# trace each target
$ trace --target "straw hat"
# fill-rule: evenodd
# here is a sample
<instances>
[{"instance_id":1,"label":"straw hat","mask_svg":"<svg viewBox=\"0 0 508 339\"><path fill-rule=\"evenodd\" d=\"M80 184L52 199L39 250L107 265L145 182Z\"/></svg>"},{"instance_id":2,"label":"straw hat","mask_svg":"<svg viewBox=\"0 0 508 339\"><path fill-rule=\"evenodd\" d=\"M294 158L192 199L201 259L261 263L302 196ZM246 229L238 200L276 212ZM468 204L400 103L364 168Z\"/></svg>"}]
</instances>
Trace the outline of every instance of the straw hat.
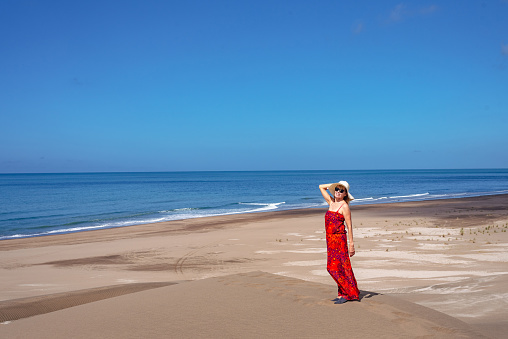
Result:
<instances>
[{"instance_id":1,"label":"straw hat","mask_svg":"<svg viewBox=\"0 0 508 339\"><path fill-rule=\"evenodd\" d=\"M347 181L339 181L338 183L334 183L329 186L328 189L332 196L333 198L335 195L335 187L338 186L342 186L346 188L348 195L350 201L354 200L354 198L351 194L350 191L350 187Z\"/></svg>"}]
</instances>

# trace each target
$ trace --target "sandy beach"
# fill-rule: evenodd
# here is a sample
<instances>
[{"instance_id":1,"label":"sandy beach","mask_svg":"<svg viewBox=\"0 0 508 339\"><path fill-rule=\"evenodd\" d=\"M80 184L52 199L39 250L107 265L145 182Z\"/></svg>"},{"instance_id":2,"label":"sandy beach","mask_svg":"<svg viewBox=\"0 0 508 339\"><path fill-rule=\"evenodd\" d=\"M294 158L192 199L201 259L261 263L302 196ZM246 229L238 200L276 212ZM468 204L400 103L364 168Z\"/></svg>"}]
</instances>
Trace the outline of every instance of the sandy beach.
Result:
<instances>
[{"instance_id":1,"label":"sandy beach","mask_svg":"<svg viewBox=\"0 0 508 339\"><path fill-rule=\"evenodd\" d=\"M342 336L357 338L431 337L444 338L501 338L508 330L508 194L470 198L352 206L356 254L351 261L361 293L361 301L335 305L336 285L326 270L326 247L324 229L324 208L247 214L192 219L44 237L0 241L0 337L5 338L119 338L164 337L186 338L279 337L324 338Z\"/></svg>"}]
</instances>

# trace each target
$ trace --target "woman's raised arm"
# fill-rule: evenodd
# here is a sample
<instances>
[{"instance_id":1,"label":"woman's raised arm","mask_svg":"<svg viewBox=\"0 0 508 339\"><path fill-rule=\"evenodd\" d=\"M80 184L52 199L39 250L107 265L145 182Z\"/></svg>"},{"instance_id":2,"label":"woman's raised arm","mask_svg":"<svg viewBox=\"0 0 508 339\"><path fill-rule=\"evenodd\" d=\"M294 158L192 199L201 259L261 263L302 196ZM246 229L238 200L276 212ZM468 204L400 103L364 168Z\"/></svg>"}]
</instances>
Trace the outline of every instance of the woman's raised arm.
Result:
<instances>
[{"instance_id":1,"label":"woman's raised arm","mask_svg":"<svg viewBox=\"0 0 508 339\"><path fill-rule=\"evenodd\" d=\"M318 186L320 187L319 188L321 192L321 193L326 201L329 205L333 202L331 197L330 196L326 190L333 184L322 184Z\"/></svg>"}]
</instances>

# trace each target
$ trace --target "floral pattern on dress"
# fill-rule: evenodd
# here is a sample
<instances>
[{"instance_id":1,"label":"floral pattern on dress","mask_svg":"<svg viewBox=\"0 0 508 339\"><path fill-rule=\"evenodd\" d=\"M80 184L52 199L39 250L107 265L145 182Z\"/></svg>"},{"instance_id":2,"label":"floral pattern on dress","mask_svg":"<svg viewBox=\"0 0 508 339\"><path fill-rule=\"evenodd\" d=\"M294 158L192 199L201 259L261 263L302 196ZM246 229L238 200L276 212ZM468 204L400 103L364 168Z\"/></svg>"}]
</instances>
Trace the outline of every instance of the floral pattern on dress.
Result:
<instances>
[{"instance_id":1,"label":"floral pattern on dress","mask_svg":"<svg viewBox=\"0 0 508 339\"><path fill-rule=\"evenodd\" d=\"M350 262L347 241L347 235L344 222L344 216L338 212L328 211L325 215L325 223L327 247L327 269L329 273L338 285L338 298L342 297L348 300L359 300L359 291L355 277Z\"/></svg>"}]
</instances>

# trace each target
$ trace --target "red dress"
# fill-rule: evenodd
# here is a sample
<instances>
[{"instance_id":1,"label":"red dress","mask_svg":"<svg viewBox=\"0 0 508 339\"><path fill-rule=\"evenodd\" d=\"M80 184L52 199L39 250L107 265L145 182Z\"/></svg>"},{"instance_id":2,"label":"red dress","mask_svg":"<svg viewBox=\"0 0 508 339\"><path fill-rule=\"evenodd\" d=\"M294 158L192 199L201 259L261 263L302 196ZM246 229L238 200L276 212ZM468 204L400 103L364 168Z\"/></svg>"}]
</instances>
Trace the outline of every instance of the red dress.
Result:
<instances>
[{"instance_id":1,"label":"red dress","mask_svg":"<svg viewBox=\"0 0 508 339\"><path fill-rule=\"evenodd\" d=\"M329 273L338 285L338 298L342 297L348 300L355 300L359 299L359 290L351 266L347 244L347 235L344 223L345 220L343 215L338 212L334 212L328 210L325 215L325 220L327 247L327 269Z\"/></svg>"}]
</instances>

